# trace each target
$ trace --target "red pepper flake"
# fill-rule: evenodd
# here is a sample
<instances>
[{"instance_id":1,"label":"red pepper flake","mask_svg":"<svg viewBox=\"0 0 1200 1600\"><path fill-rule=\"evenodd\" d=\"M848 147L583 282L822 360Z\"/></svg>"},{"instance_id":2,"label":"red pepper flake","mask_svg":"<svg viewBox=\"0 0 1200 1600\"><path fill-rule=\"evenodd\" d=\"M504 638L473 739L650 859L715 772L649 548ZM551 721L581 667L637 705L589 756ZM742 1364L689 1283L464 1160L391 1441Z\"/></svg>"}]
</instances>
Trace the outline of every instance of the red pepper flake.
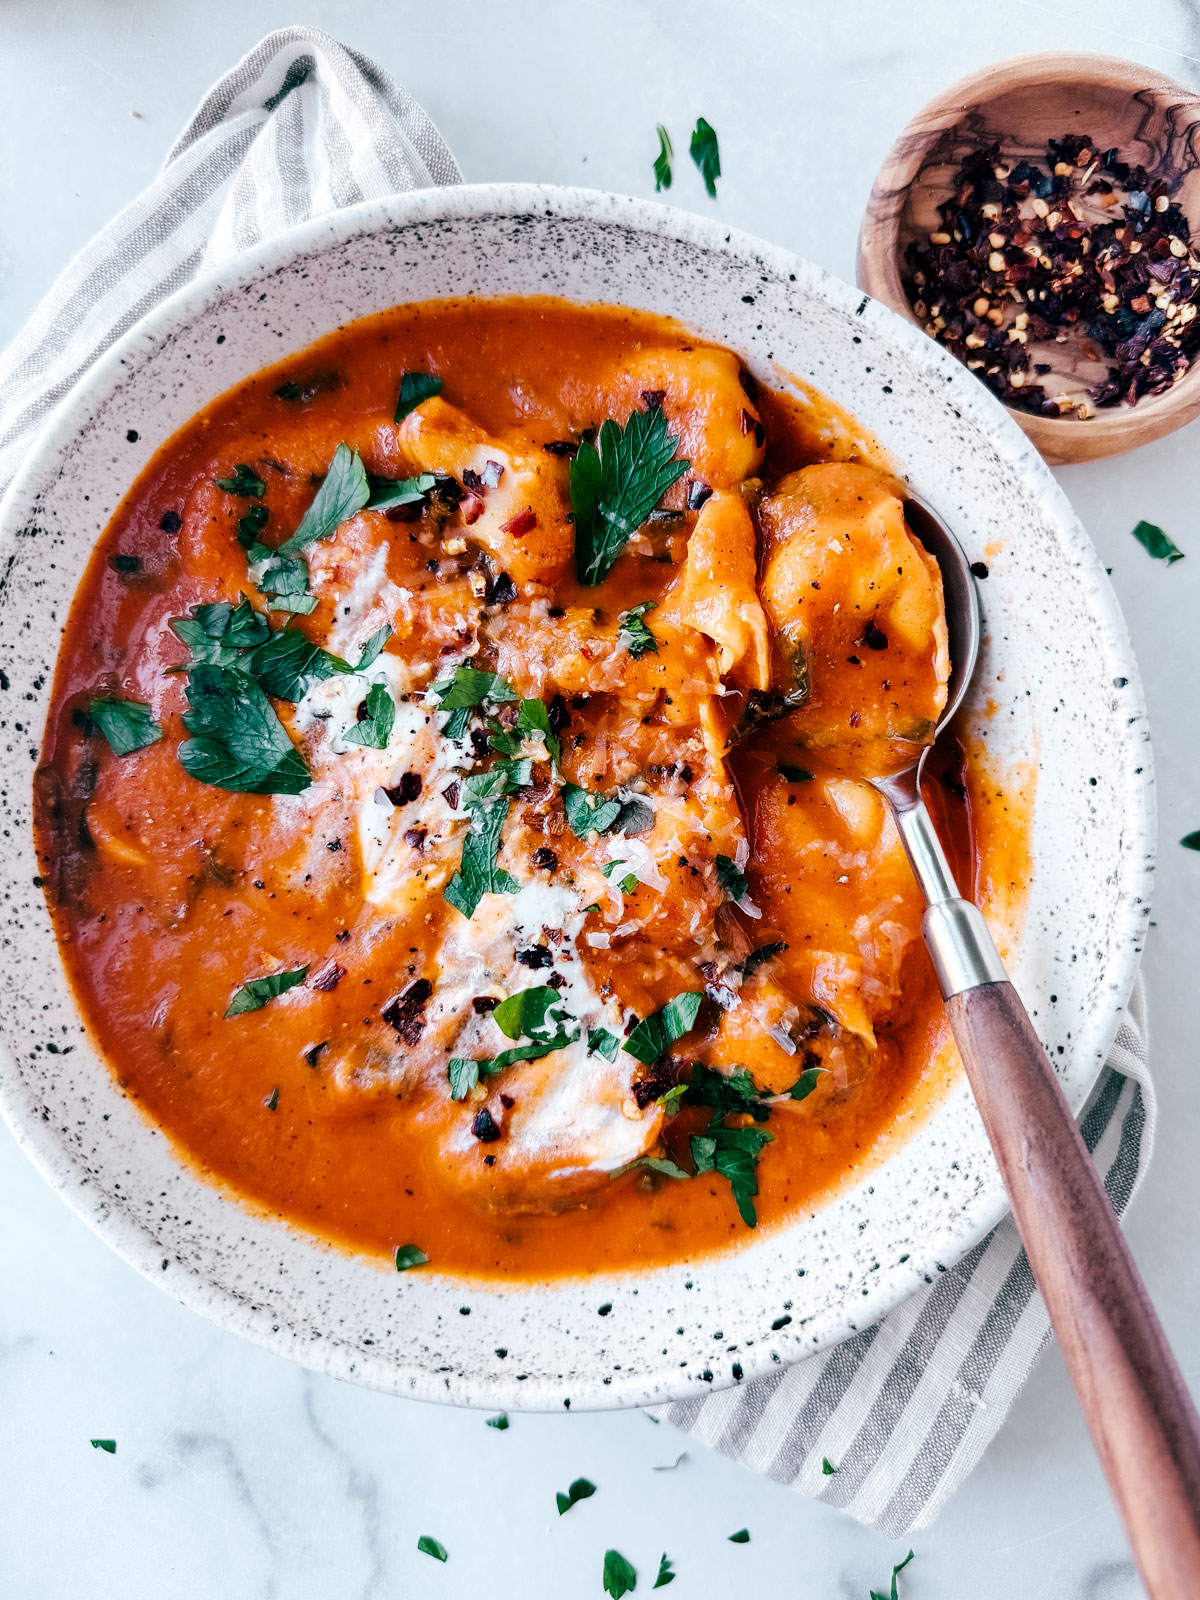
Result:
<instances>
[{"instance_id":1,"label":"red pepper flake","mask_svg":"<svg viewBox=\"0 0 1200 1600\"><path fill-rule=\"evenodd\" d=\"M536 513L531 507L526 507L501 525L501 531L516 538L522 537L538 525Z\"/></svg>"},{"instance_id":2,"label":"red pepper flake","mask_svg":"<svg viewBox=\"0 0 1200 1600\"><path fill-rule=\"evenodd\" d=\"M638 1108L643 1110L666 1093L678 1083L682 1065L681 1061L669 1055L664 1055L651 1066L646 1074L635 1080L632 1086L633 1097Z\"/></svg>"},{"instance_id":3,"label":"red pepper flake","mask_svg":"<svg viewBox=\"0 0 1200 1600\"><path fill-rule=\"evenodd\" d=\"M405 831L403 837L405 843L418 852L422 852L427 834L427 829L423 827L414 827Z\"/></svg>"},{"instance_id":4,"label":"red pepper flake","mask_svg":"<svg viewBox=\"0 0 1200 1600\"><path fill-rule=\"evenodd\" d=\"M485 1015L496 1009L499 1002L494 996L477 996L472 999L473 1010L479 1015Z\"/></svg>"},{"instance_id":5,"label":"red pepper flake","mask_svg":"<svg viewBox=\"0 0 1200 1600\"><path fill-rule=\"evenodd\" d=\"M867 624L863 637L863 643L870 649L876 651L888 649L888 637L878 626L872 618Z\"/></svg>"},{"instance_id":6,"label":"red pepper flake","mask_svg":"<svg viewBox=\"0 0 1200 1600\"><path fill-rule=\"evenodd\" d=\"M442 796L451 810L458 810L461 793L461 785L457 780L449 784L442 792Z\"/></svg>"},{"instance_id":7,"label":"red pepper flake","mask_svg":"<svg viewBox=\"0 0 1200 1600\"><path fill-rule=\"evenodd\" d=\"M410 771L403 774L395 786L385 788L384 792L394 807L400 807L415 800L421 795L422 781L420 774Z\"/></svg>"},{"instance_id":8,"label":"red pepper flake","mask_svg":"<svg viewBox=\"0 0 1200 1600\"><path fill-rule=\"evenodd\" d=\"M308 979L308 988L322 992L330 992L335 989L340 981L345 975L346 968L330 960Z\"/></svg>"},{"instance_id":9,"label":"red pepper flake","mask_svg":"<svg viewBox=\"0 0 1200 1600\"><path fill-rule=\"evenodd\" d=\"M856 710L851 713L849 719L849 725L853 728L859 728L861 721L861 714Z\"/></svg>"},{"instance_id":10,"label":"red pepper flake","mask_svg":"<svg viewBox=\"0 0 1200 1600\"><path fill-rule=\"evenodd\" d=\"M711 496L713 492L710 486L698 480L693 480L688 487L686 497L686 503L689 510L698 511Z\"/></svg>"},{"instance_id":11,"label":"red pepper flake","mask_svg":"<svg viewBox=\"0 0 1200 1600\"><path fill-rule=\"evenodd\" d=\"M557 869L558 861L554 851L545 847L539 847L533 854L532 861L535 866L547 870L552 873Z\"/></svg>"},{"instance_id":12,"label":"red pepper flake","mask_svg":"<svg viewBox=\"0 0 1200 1600\"><path fill-rule=\"evenodd\" d=\"M425 1026L424 1007L432 992L432 983L423 977L413 982L403 993L392 1000L381 1012L382 1017L396 1032L405 1043L414 1046L418 1043Z\"/></svg>"},{"instance_id":13,"label":"red pepper flake","mask_svg":"<svg viewBox=\"0 0 1200 1600\"><path fill-rule=\"evenodd\" d=\"M502 1092L499 1097L504 1108L509 1110L513 1109L516 1103L514 1098L509 1094Z\"/></svg>"},{"instance_id":14,"label":"red pepper flake","mask_svg":"<svg viewBox=\"0 0 1200 1600\"><path fill-rule=\"evenodd\" d=\"M561 457L573 457L577 454L579 446L578 442L565 440L555 440L545 443L542 448L545 452Z\"/></svg>"},{"instance_id":15,"label":"red pepper flake","mask_svg":"<svg viewBox=\"0 0 1200 1600\"><path fill-rule=\"evenodd\" d=\"M747 409L743 408L740 414L740 421L741 431L744 436L748 435L754 431L757 425L756 419Z\"/></svg>"},{"instance_id":16,"label":"red pepper flake","mask_svg":"<svg viewBox=\"0 0 1200 1600\"><path fill-rule=\"evenodd\" d=\"M471 1133L482 1142L493 1142L501 1138L501 1130L487 1107L482 1107L471 1124Z\"/></svg>"},{"instance_id":17,"label":"red pepper flake","mask_svg":"<svg viewBox=\"0 0 1200 1600\"><path fill-rule=\"evenodd\" d=\"M647 410L660 409L665 398L666 391L661 389L641 392L641 398Z\"/></svg>"},{"instance_id":18,"label":"red pepper flake","mask_svg":"<svg viewBox=\"0 0 1200 1600\"><path fill-rule=\"evenodd\" d=\"M485 507L483 499L478 494L469 494L462 501L459 508L463 525L468 526L473 525L483 514Z\"/></svg>"}]
</instances>

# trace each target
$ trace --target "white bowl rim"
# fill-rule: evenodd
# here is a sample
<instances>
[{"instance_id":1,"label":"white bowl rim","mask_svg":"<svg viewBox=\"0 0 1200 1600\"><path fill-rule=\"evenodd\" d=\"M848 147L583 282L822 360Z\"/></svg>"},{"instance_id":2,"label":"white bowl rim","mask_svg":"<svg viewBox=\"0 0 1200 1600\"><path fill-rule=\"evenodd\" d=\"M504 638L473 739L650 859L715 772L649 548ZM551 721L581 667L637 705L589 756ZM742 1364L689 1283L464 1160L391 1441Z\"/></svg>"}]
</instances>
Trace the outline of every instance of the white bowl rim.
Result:
<instances>
[{"instance_id":1,"label":"white bowl rim","mask_svg":"<svg viewBox=\"0 0 1200 1600\"><path fill-rule=\"evenodd\" d=\"M974 417L1014 474L1029 471L1030 444L1007 410L945 350L880 302L801 256L711 218L654 201L582 187L500 182L421 189L363 202L306 221L240 253L233 261L207 271L163 300L98 357L45 421L0 504L0 557L10 550L23 519L15 514L90 413L94 401L147 339L159 340L186 325L215 295L228 293L319 245L342 243L373 230L415 223L526 215L533 212L618 226L744 259L877 326L915 364L938 373L964 415ZM107 1205L95 1186L82 1180L60 1138L14 1086L7 1044L0 1044L0 1112L21 1148L74 1212L137 1271L205 1318L313 1369L380 1390L443 1403L559 1411L561 1386L545 1376L500 1392L462 1377L449 1384L418 1363L404 1364L334 1338L305 1342L290 1329L273 1326L270 1306L249 1307L227 1287L186 1272L164 1286L158 1271L161 1253L143 1228ZM982 1240L1010 1209L1002 1188L983 1189L950 1242L944 1234L925 1256L885 1270L852 1309L802 1346L783 1338L747 1353L745 1381L838 1343L879 1319ZM1149 743L1138 743L1139 775L1125 780L1129 841L1122 860L1121 922L1114 931L1112 965L1106 972L1113 1001L1104 1044L1110 1046L1135 980L1154 871L1155 821L1153 766ZM1129 683L1123 708L1131 723L1146 724L1145 694L1125 623L1097 552L1056 481L1042 463L1039 491L1056 511L1059 528L1090 582L1115 665ZM649 1393L645 1376L601 1387L572 1383L572 1409L614 1409L663 1400L662 1388ZM1080 1112L1102 1071L1099 1060L1062 1085L1074 1112ZM679 1398L709 1392L723 1384L697 1385L693 1373L674 1387Z\"/></svg>"}]
</instances>

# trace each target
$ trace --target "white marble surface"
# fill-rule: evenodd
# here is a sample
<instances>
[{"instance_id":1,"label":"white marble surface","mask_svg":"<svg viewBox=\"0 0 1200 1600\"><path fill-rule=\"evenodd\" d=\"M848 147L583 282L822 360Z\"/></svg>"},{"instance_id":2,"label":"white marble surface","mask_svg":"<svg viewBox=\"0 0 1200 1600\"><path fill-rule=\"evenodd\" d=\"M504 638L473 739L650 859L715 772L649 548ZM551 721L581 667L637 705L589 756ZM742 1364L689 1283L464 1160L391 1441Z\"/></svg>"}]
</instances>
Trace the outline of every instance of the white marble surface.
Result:
<instances>
[{"instance_id":1,"label":"white marble surface","mask_svg":"<svg viewBox=\"0 0 1200 1600\"><path fill-rule=\"evenodd\" d=\"M641 1594L664 1548L676 1559L679 1600L747 1590L808 1600L865 1600L906 1549L691 1445L677 1471L654 1473L685 1446L640 1414L515 1418L505 1434L486 1428L481 1415L390 1400L311 1376L197 1320L140 1279L70 1215L0 1132L0 1592L12 1600L75 1600L81 1594L136 1600L377 1600L402 1596L599 1597L602 1551L616 1544L642 1569ZM670 125L680 151L698 113L719 130L724 169L717 214L851 276L856 223L875 168L896 130L936 89L987 61L1030 48L1088 48L1136 57L1200 85L1200 10L1194 0L1093 0L1086 8L1004 0L969 7L953 0L740 0L443 0L435 8L383 0L311 0L300 16L282 0L4 0L0 5L0 342L13 332L71 253L148 179L203 90L268 29L311 21L376 58L419 95L472 179L539 179L649 194L656 120ZM1128 1232L1189 1379L1200 1375L1200 1279L1194 1242L1200 1190L1200 1096L1192 1045L1200 938L1200 860L1175 842L1200 822L1200 702L1192 687L1200 628L1197 424L1124 460L1063 471L1060 477L1111 568L1142 663L1156 735L1163 847L1148 965L1155 1071L1162 1111L1157 1155ZM1130 1600L1141 1593L1056 1353L1044 1359L984 1461L933 1529L914 1537L905 1600ZM1192 558L1169 569L1150 561L1128 535L1140 516L1164 525ZM596 1497L559 1519L553 1493L582 1473L600 1486ZM711 210L685 156L671 199ZM435 1534L451 1551L444 1568L415 1551L418 1534ZM115 1457L89 1448L98 1436L117 1438ZM724 1536L745 1524L752 1543L734 1547Z\"/></svg>"}]
</instances>

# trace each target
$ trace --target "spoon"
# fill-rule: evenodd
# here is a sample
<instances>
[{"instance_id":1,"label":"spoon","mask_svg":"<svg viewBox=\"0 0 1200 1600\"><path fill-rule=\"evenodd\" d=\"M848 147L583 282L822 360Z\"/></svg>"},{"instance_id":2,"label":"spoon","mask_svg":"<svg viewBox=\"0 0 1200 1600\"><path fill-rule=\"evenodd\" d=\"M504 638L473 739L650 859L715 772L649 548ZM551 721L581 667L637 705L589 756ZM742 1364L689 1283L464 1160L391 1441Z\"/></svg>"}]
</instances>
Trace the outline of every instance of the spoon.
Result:
<instances>
[{"instance_id":1,"label":"spoon","mask_svg":"<svg viewBox=\"0 0 1200 1600\"><path fill-rule=\"evenodd\" d=\"M1200 1423L1109 1200L1029 1016L1008 977L978 907L961 896L919 790L928 746L903 769L871 780L889 804L926 903L923 931L955 1040L1012 1204L1012 1214L1151 1600L1197 1600L1200 1595ZM981 630L979 601L969 563L957 540L920 501L906 501L908 526L942 569L952 671L940 734L964 701L976 666Z\"/></svg>"}]
</instances>

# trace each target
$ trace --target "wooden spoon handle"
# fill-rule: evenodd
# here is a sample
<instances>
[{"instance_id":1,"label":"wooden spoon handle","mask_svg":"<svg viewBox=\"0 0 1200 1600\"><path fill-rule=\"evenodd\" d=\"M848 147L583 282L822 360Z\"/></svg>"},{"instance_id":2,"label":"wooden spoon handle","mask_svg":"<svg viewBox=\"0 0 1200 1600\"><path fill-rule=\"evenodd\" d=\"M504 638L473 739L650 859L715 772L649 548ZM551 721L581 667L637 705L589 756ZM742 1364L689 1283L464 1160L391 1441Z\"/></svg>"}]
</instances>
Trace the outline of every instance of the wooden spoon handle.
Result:
<instances>
[{"instance_id":1,"label":"wooden spoon handle","mask_svg":"<svg viewBox=\"0 0 1200 1600\"><path fill-rule=\"evenodd\" d=\"M1155 1600L1196 1600L1200 1595L1200 1423L1104 1189L1033 1026L1012 984L988 982L952 996L945 1002L953 1032L1012 1202L1015 1220L1149 1594Z\"/></svg>"}]
</instances>

